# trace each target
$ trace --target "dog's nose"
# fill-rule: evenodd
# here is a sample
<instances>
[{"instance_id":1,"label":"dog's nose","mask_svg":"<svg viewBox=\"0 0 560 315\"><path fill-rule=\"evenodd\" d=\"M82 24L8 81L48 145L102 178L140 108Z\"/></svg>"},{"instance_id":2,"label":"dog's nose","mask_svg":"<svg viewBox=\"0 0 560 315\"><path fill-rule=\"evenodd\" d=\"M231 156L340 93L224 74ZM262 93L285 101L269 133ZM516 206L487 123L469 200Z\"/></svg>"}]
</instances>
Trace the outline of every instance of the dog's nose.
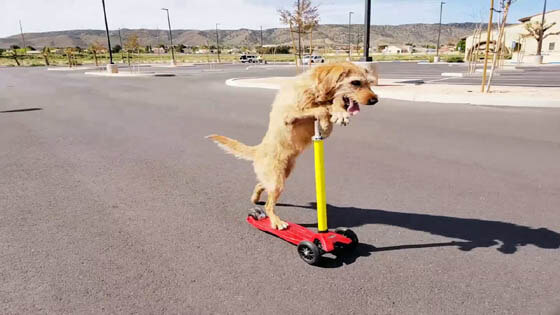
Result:
<instances>
[{"instance_id":1,"label":"dog's nose","mask_svg":"<svg viewBox=\"0 0 560 315\"><path fill-rule=\"evenodd\" d=\"M369 100L367 104L368 105L373 105L377 103L378 102L378 98L376 97L374 97L370 99Z\"/></svg>"}]
</instances>

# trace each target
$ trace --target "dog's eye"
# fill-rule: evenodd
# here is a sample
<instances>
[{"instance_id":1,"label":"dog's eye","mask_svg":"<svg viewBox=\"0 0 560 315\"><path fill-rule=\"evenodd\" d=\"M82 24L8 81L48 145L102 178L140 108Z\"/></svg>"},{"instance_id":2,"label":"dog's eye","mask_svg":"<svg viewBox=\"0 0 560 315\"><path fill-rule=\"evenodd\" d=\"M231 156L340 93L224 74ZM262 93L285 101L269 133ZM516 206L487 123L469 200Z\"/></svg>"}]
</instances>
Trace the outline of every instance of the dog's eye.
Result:
<instances>
[{"instance_id":1,"label":"dog's eye","mask_svg":"<svg viewBox=\"0 0 560 315\"><path fill-rule=\"evenodd\" d=\"M353 80L352 82L351 80L351 84L354 86L361 86L361 81L357 80Z\"/></svg>"}]
</instances>

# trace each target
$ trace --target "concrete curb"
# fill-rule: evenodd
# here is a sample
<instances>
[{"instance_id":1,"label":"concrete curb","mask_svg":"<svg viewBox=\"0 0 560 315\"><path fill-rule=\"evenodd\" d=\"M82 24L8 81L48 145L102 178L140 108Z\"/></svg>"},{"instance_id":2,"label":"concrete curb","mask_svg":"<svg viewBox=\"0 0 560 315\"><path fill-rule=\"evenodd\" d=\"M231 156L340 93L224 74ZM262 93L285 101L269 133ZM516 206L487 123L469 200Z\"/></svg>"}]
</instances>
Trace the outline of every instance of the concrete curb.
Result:
<instances>
[{"instance_id":1,"label":"concrete curb","mask_svg":"<svg viewBox=\"0 0 560 315\"><path fill-rule=\"evenodd\" d=\"M464 73L444 72L446 73L441 73L441 76L446 77L463 77L465 76Z\"/></svg>"},{"instance_id":2,"label":"concrete curb","mask_svg":"<svg viewBox=\"0 0 560 315\"><path fill-rule=\"evenodd\" d=\"M234 87L255 88L259 88L276 90L280 89L281 84L275 83L263 83L246 81L248 80L255 79L253 78L232 78L227 80L226 79L225 84L228 86ZM289 77L284 77L284 79L289 79Z\"/></svg>"},{"instance_id":3,"label":"concrete curb","mask_svg":"<svg viewBox=\"0 0 560 315\"><path fill-rule=\"evenodd\" d=\"M49 71L80 71L87 70L104 69L104 67L86 66L81 66L77 67L71 67L73 68L67 67L50 67L46 69Z\"/></svg>"},{"instance_id":4,"label":"concrete curb","mask_svg":"<svg viewBox=\"0 0 560 315\"><path fill-rule=\"evenodd\" d=\"M434 84L413 86L400 84L397 83L398 80L380 80L380 85L374 88L376 93L382 98L421 102L446 103L478 105L489 106L528 107L555 108L560 108L560 97L555 97L546 92L552 92L560 95L560 89L556 88L516 88L525 93L516 93L511 91L513 87L493 87L494 93L484 94L479 92L480 86ZM271 89L276 90L280 88L283 82L294 77L273 77L271 78L232 78L225 81L226 85L234 87L257 88Z\"/></svg>"},{"instance_id":5,"label":"concrete curb","mask_svg":"<svg viewBox=\"0 0 560 315\"><path fill-rule=\"evenodd\" d=\"M127 72L110 73L105 71L99 71L95 72L85 72L86 75L98 76L107 77L121 78L126 77L124 78L137 77L168 77L175 76L175 74L169 73L144 72L135 73Z\"/></svg>"}]
</instances>

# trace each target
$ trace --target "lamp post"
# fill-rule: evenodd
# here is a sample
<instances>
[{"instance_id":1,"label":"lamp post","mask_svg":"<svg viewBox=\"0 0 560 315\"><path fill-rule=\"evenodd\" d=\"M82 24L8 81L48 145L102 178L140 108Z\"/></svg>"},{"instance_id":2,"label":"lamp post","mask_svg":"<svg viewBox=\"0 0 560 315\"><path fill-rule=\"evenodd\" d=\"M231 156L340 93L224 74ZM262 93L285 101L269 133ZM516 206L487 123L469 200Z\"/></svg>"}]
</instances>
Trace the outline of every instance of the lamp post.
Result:
<instances>
[{"instance_id":1,"label":"lamp post","mask_svg":"<svg viewBox=\"0 0 560 315\"><path fill-rule=\"evenodd\" d=\"M439 22L438 37L436 51L437 62L439 62L439 57L440 39L441 32L442 16L442 9L445 2L441 1L440 6L440 17Z\"/></svg>"},{"instance_id":2,"label":"lamp post","mask_svg":"<svg viewBox=\"0 0 560 315\"><path fill-rule=\"evenodd\" d=\"M365 61L367 62L372 61L372 59L369 55L370 39L370 35L371 13L371 0L365 0L364 24L364 51L363 60L361 61Z\"/></svg>"},{"instance_id":3,"label":"lamp post","mask_svg":"<svg viewBox=\"0 0 560 315\"><path fill-rule=\"evenodd\" d=\"M349 16L348 33L348 46L349 50L348 55L349 61L351 61L351 44L352 46L351 37L351 17L354 12L349 12Z\"/></svg>"},{"instance_id":4,"label":"lamp post","mask_svg":"<svg viewBox=\"0 0 560 315\"><path fill-rule=\"evenodd\" d=\"M102 0L102 4L103 8L104 18L106 29L106 33L107 37L109 54L110 58L110 62L107 66L107 71L111 73L116 73L118 72L118 68L113 62L112 55L112 51L110 39L109 30L106 13L105 5L105 1L103 0Z\"/></svg>"},{"instance_id":5,"label":"lamp post","mask_svg":"<svg viewBox=\"0 0 560 315\"><path fill-rule=\"evenodd\" d=\"M174 66L176 64L174 52L174 48L172 38L172 34L170 22L169 11L167 8L160 9L166 11L167 15L169 31L169 34L171 46L172 62Z\"/></svg>"},{"instance_id":6,"label":"lamp post","mask_svg":"<svg viewBox=\"0 0 560 315\"><path fill-rule=\"evenodd\" d=\"M216 37L217 47L217 51L218 63L221 63L220 57L220 53L219 38L218 27L219 23L216 23Z\"/></svg>"}]
</instances>

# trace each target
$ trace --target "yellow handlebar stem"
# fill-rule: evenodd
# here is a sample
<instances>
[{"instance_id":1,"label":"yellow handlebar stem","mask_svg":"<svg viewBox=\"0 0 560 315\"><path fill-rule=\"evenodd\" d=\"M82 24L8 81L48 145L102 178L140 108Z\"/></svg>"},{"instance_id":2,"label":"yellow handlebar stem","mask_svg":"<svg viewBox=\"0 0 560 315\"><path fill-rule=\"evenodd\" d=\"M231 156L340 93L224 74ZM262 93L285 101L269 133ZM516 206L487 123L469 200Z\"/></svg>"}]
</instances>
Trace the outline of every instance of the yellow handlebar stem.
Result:
<instances>
[{"instance_id":1,"label":"yellow handlebar stem","mask_svg":"<svg viewBox=\"0 0 560 315\"><path fill-rule=\"evenodd\" d=\"M318 231L320 232L324 232L328 231L327 220L325 181L324 156L324 144L322 139L315 138L313 141L314 145L315 176L316 185L317 205Z\"/></svg>"}]
</instances>

